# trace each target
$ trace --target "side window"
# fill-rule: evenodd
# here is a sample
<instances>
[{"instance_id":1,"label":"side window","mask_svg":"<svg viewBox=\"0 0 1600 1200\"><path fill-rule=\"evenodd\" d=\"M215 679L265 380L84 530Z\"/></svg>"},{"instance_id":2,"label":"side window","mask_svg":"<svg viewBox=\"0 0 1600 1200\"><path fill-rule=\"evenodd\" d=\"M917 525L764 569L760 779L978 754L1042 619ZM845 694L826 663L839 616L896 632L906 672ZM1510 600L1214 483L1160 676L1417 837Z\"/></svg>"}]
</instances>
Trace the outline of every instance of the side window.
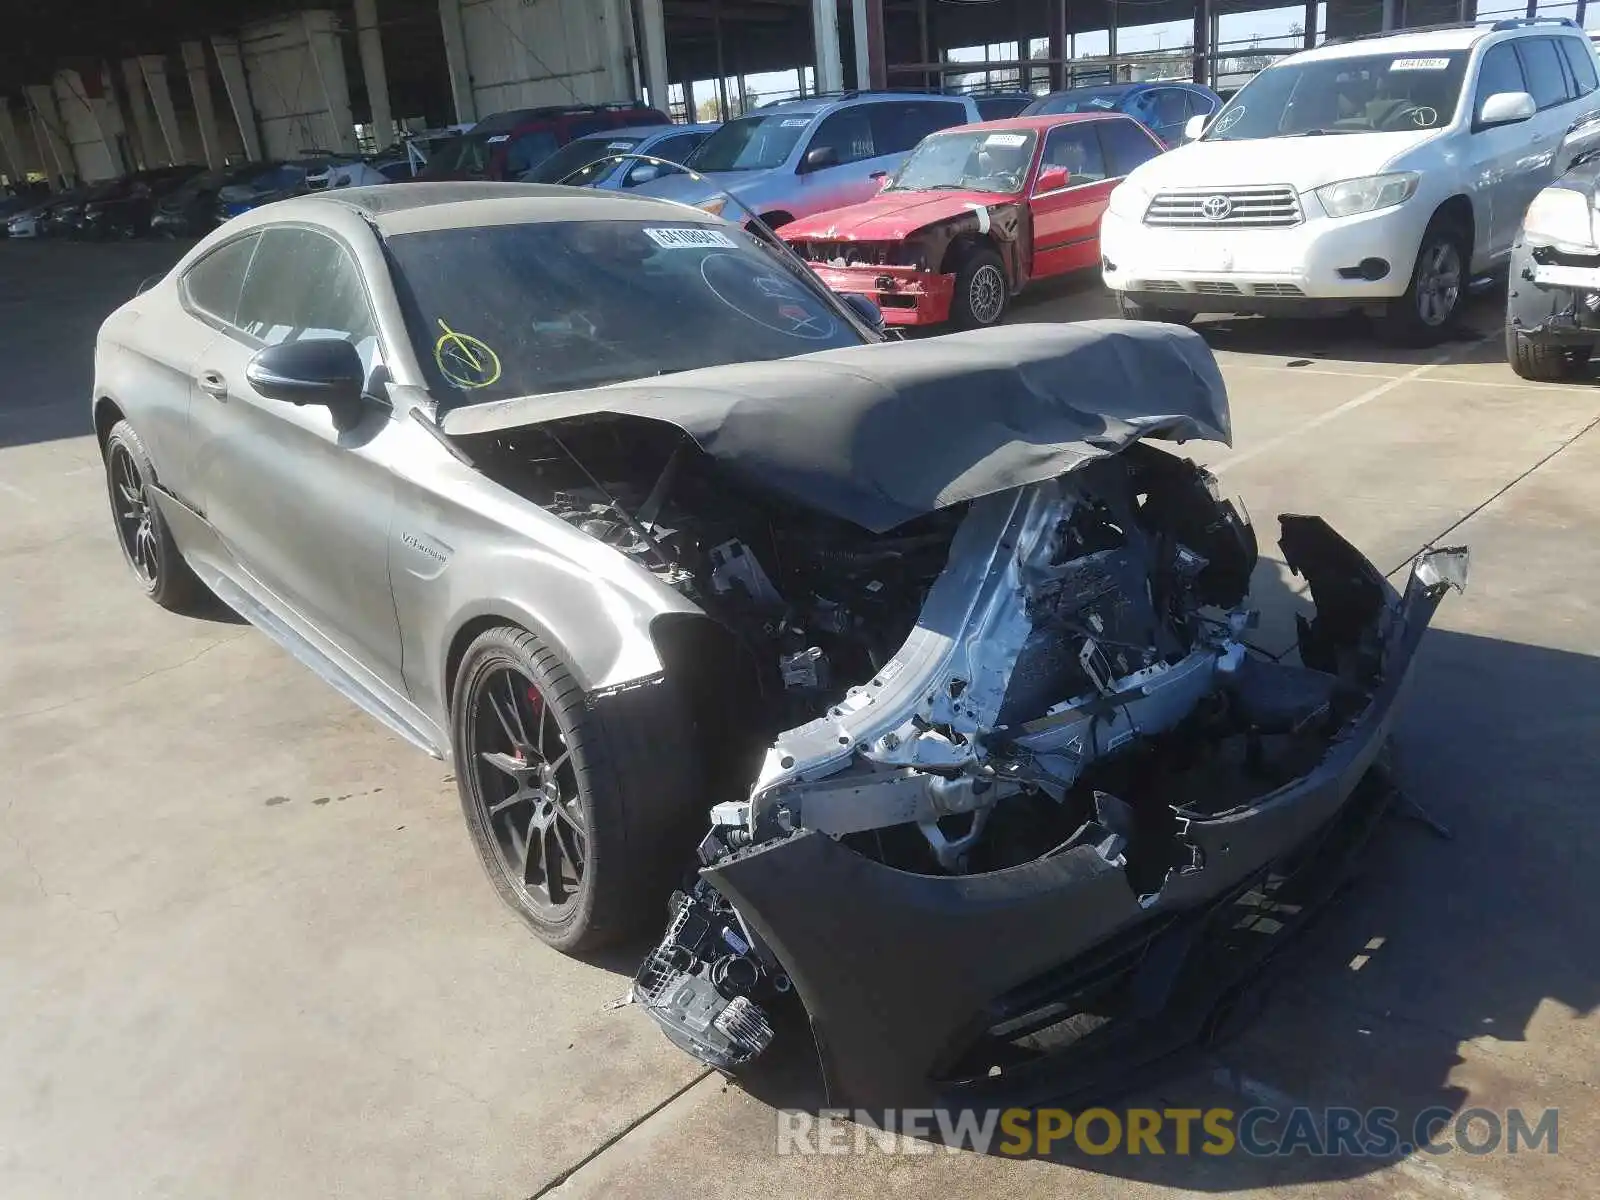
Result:
<instances>
[{"instance_id":1,"label":"side window","mask_svg":"<svg viewBox=\"0 0 1600 1200\"><path fill-rule=\"evenodd\" d=\"M879 102L868 107L876 155L899 153L909 150L930 133L967 122L965 105L944 101Z\"/></svg>"},{"instance_id":2,"label":"side window","mask_svg":"<svg viewBox=\"0 0 1600 1200\"><path fill-rule=\"evenodd\" d=\"M252 235L228 243L204 257L189 268L182 279L183 294L192 306L231 325L236 320L242 288L259 237Z\"/></svg>"},{"instance_id":3,"label":"side window","mask_svg":"<svg viewBox=\"0 0 1600 1200\"><path fill-rule=\"evenodd\" d=\"M1197 92L1188 92L1187 97L1187 118L1197 115L1208 116L1214 112L1216 107L1215 102L1201 93Z\"/></svg>"},{"instance_id":4,"label":"side window","mask_svg":"<svg viewBox=\"0 0 1600 1200\"><path fill-rule=\"evenodd\" d=\"M1537 106L1541 110L1561 104L1570 99L1563 63L1555 39L1547 37L1519 39L1513 43L1521 60L1524 74Z\"/></svg>"},{"instance_id":5,"label":"side window","mask_svg":"<svg viewBox=\"0 0 1600 1200\"><path fill-rule=\"evenodd\" d=\"M1578 96L1588 95L1600 87L1600 81L1597 77L1594 53L1584 41L1574 37L1564 37L1556 40L1565 57L1576 85Z\"/></svg>"},{"instance_id":6,"label":"side window","mask_svg":"<svg viewBox=\"0 0 1600 1200\"><path fill-rule=\"evenodd\" d=\"M1525 92L1530 90L1524 78L1521 64L1511 43L1507 42L1490 47L1486 52L1481 62L1474 102L1474 118L1481 116L1483 104L1492 94Z\"/></svg>"},{"instance_id":7,"label":"side window","mask_svg":"<svg viewBox=\"0 0 1600 1200\"><path fill-rule=\"evenodd\" d=\"M377 344L376 331L360 275L345 249L323 234L299 228L275 228L265 231L245 282L237 323L246 333L270 346L306 338L338 338L355 343L369 372L374 364Z\"/></svg>"},{"instance_id":8,"label":"side window","mask_svg":"<svg viewBox=\"0 0 1600 1200\"><path fill-rule=\"evenodd\" d=\"M1095 122L1104 151L1109 176L1119 178L1127 175L1137 166L1162 152L1162 147L1155 143L1149 135L1132 121L1124 119L1110 119Z\"/></svg>"},{"instance_id":9,"label":"side window","mask_svg":"<svg viewBox=\"0 0 1600 1200\"><path fill-rule=\"evenodd\" d=\"M1154 93L1154 122L1156 126L1163 128L1182 125L1187 118L1187 102L1186 93L1176 88L1163 88Z\"/></svg>"},{"instance_id":10,"label":"side window","mask_svg":"<svg viewBox=\"0 0 1600 1200\"><path fill-rule=\"evenodd\" d=\"M1068 186L1077 186L1107 179L1104 157L1094 126L1101 122L1088 122L1079 124L1055 127L1046 137L1041 163L1041 170L1050 167L1065 167L1069 172Z\"/></svg>"},{"instance_id":11,"label":"side window","mask_svg":"<svg viewBox=\"0 0 1600 1200\"><path fill-rule=\"evenodd\" d=\"M870 105L859 105L837 111L824 118L817 128L806 150L807 157L818 149L832 149L834 159L826 165L839 165L873 157L877 152L874 147L874 133L869 116ZM803 158L801 170L808 169Z\"/></svg>"},{"instance_id":12,"label":"side window","mask_svg":"<svg viewBox=\"0 0 1600 1200\"><path fill-rule=\"evenodd\" d=\"M596 116L576 118L570 121L568 129L568 140L573 140L619 126L619 122Z\"/></svg>"},{"instance_id":13,"label":"side window","mask_svg":"<svg viewBox=\"0 0 1600 1200\"><path fill-rule=\"evenodd\" d=\"M559 148L553 133L547 130L538 130L517 136L507 146L504 167L504 177L513 180L540 163Z\"/></svg>"},{"instance_id":14,"label":"side window","mask_svg":"<svg viewBox=\"0 0 1600 1200\"><path fill-rule=\"evenodd\" d=\"M704 133L693 133L664 138L646 153L681 165L706 137ZM621 186L625 188L632 187L656 178L659 172L665 171L670 172L672 168L662 168L654 164L637 162L630 165Z\"/></svg>"}]
</instances>

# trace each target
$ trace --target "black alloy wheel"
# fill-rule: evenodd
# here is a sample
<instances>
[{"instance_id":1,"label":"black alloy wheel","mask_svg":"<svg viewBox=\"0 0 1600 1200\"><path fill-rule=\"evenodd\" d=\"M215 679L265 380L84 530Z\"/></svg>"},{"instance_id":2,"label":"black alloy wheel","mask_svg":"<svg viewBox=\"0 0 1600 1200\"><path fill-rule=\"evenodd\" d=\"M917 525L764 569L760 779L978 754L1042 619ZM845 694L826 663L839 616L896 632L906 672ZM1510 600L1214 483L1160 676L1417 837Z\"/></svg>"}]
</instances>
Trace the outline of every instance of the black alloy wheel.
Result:
<instances>
[{"instance_id":1,"label":"black alloy wheel","mask_svg":"<svg viewBox=\"0 0 1600 1200\"><path fill-rule=\"evenodd\" d=\"M475 761L462 767L475 775L473 791L504 882L541 923L556 926L569 920L582 899L588 856L588 834L568 735L533 677L510 664L497 666L478 681L468 730Z\"/></svg>"},{"instance_id":2,"label":"black alloy wheel","mask_svg":"<svg viewBox=\"0 0 1600 1200\"><path fill-rule=\"evenodd\" d=\"M160 569L152 509L139 466L127 444L111 445L108 457L108 478L120 544L130 567L147 590L155 587Z\"/></svg>"}]
</instances>

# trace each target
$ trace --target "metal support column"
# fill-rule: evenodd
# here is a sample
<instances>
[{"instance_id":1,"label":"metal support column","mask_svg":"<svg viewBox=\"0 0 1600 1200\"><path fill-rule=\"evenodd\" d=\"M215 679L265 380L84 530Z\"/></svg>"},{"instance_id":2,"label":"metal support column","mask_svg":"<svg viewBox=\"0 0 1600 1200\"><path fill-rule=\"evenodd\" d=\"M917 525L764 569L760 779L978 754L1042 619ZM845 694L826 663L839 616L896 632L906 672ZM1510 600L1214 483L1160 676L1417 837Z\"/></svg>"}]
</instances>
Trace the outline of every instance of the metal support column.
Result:
<instances>
[{"instance_id":1,"label":"metal support column","mask_svg":"<svg viewBox=\"0 0 1600 1200\"><path fill-rule=\"evenodd\" d=\"M1070 86L1068 82L1069 73L1065 63L1070 57L1067 15L1067 0L1051 0L1050 11L1049 55L1051 62L1049 85L1052 90L1060 90Z\"/></svg>"},{"instance_id":2,"label":"metal support column","mask_svg":"<svg viewBox=\"0 0 1600 1200\"><path fill-rule=\"evenodd\" d=\"M720 0L712 0L712 14L716 71L717 75L716 84L719 109L719 121L728 121L731 116L728 94L726 64L725 66Z\"/></svg>"},{"instance_id":3,"label":"metal support column","mask_svg":"<svg viewBox=\"0 0 1600 1200\"><path fill-rule=\"evenodd\" d=\"M1211 24L1209 0L1196 0L1192 28L1192 78L1195 83L1204 85L1209 83L1209 53L1211 42Z\"/></svg>"},{"instance_id":4,"label":"metal support column","mask_svg":"<svg viewBox=\"0 0 1600 1200\"><path fill-rule=\"evenodd\" d=\"M24 160L8 98L0 95L0 169L12 184L20 184L28 176L28 165Z\"/></svg>"},{"instance_id":5,"label":"metal support column","mask_svg":"<svg viewBox=\"0 0 1600 1200\"><path fill-rule=\"evenodd\" d=\"M856 87L860 89L882 89L888 85L883 36L883 0L852 0Z\"/></svg>"},{"instance_id":6,"label":"metal support column","mask_svg":"<svg viewBox=\"0 0 1600 1200\"><path fill-rule=\"evenodd\" d=\"M460 0L439 0L440 17L446 56L446 62L457 123L475 122L478 116L467 57L460 8Z\"/></svg>"},{"instance_id":7,"label":"metal support column","mask_svg":"<svg viewBox=\"0 0 1600 1200\"><path fill-rule=\"evenodd\" d=\"M1527 19L1532 19L1537 16L1538 6L1538 0L1527 0L1526 15Z\"/></svg>"},{"instance_id":8,"label":"metal support column","mask_svg":"<svg viewBox=\"0 0 1600 1200\"><path fill-rule=\"evenodd\" d=\"M843 68L839 38L837 0L811 0L813 27L813 43L815 63L815 91L820 93L843 91Z\"/></svg>"},{"instance_id":9,"label":"metal support column","mask_svg":"<svg viewBox=\"0 0 1600 1200\"><path fill-rule=\"evenodd\" d=\"M257 117L249 89L242 53L237 37L218 35L212 38L212 46L217 58L226 94L247 158L252 161L260 161L263 157Z\"/></svg>"},{"instance_id":10,"label":"metal support column","mask_svg":"<svg viewBox=\"0 0 1600 1200\"><path fill-rule=\"evenodd\" d=\"M1318 32L1318 0L1306 0L1305 11L1303 22L1303 48L1308 49L1314 48L1317 42Z\"/></svg>"},{"instance_id":11,"label":"metal support column","mask_svg":"<svg viewBox=\"0 0 1600 1200\"><path fill-rule=\"evenodd\" d=\"M1109 69L1112 83L1120 80L1119 66L1116 61L1117 57L1117 29L1118 21L1117 0L1108 0L1107 8L1108 16L1108 55L1111 61Z\"/></svg>"},{"instance_id":12,"label":"metal support column","mask_svg":"<svg viewBox=\"0 0 1600 1200\"><path fill-rule=\"evenodd\" d=\"M166 147L168 160L173 163L187 163L189 159L171 99L167 73L166 57L159 55L145 55L138 59L141 74L150 97L156 120Z\"/></svg>"},{"instance_id":13,"label":"metal support column","mask_svg":"<svg viewBox=\"0 0 1600 1200\"><path fill-rule=\"evenodd\" d=\"M395 136L376 0L353 0L359 53L376 148L383 151L394 143Z\"/></svg>"},{"instance_id":14,"label":"metal support column","mask_svg":"<svg viewBox=\"0 0 1600 1200\"><path fill-rule=\"evenodd\" d=\"M918 0L919 60L924 65L922 87L932 89L943 81L936 80L933 73L926 66L931 62L929 12L929 0Z\"/></svg>"},{"instance_id":15,"label":"metal support column","mask_svg":"<svg viewBox=\"0 0 1600 1200\"><path fill-rule=\"evenodd\" d=\"M663 4L663 0L635 0L636 21L642 43L639 52L644 85L650 104L663 112L668 112L668 66Z\"/></svg>"},{"instance_id":16,"label":"metal support column","mask_svg":"<svg viewBox=\"0 0 1600 1200\"><path fill-rule=\"evenodd\" d=\"M199 41L186 41L180 45L188 79L205 160L210 168L217 169L224 165L210 84L204 44Z\"/></svg>"},{"instance_id":17,"label":"metal support column","mask_svg":"<svg viewBox=\"0 0 1600 1200\"><path fill-rule=\"evenodd\" d=\"M121 61L122 74L139 155L146 169L172 162L152 116L148 93L139 59L131 58Z\"/></svg>"},{"instance_id":18,"label":"metal support column","mask_svg":"<svg viewBox=\"0 0 1600 1200\"><path fill-rule=\"evenodd\" d=\"M1382 0L1381 11L1381 22L1380 29L1385 32L1391 31L1395 28L1396 14L1396 0Z\"/></svg>"},{"instance_id":19,"label":"metal support column","mask_svg":"<svg viewBox=\"0 0 1600 1200\"><path fill-rule=\"evenodd\" d=\"M67 187L77 180L77 168L64 135L64 127L56 101L53 86L49 84L25 86L24 92L31 116L36 142L39 146L45 172L53 175L57 187Z\"/></svg>"}]
</instances>

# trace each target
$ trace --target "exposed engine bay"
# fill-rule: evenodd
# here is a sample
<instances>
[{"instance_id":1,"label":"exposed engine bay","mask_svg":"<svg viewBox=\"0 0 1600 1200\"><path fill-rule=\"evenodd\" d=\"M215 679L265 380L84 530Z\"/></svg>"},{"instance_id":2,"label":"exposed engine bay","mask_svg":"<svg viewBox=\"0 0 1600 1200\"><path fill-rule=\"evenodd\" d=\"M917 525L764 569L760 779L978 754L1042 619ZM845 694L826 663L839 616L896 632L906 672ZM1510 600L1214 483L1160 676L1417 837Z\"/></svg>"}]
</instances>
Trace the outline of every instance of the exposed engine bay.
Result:
<instances>
[{"instance_id":1,"label":"exposed engine bay","mask_svg":"<svg viewBox=\"0 0 1600 1200\"><path fill-rule=\"evenodd\" d=\"M1465 549L1421 553L1402 594L1318 517L1280 516L1281 559L1307 584L1314 612L1296 616L1296 646L1253 646L1256 532L1207 472L1148 439L1228 438L1225 388L1203 340L1173 327L1108 322L998 329L673 375L661 380L460 411L444 428L470 442L476 467L608 547L693 604L651 626L666 680L687 681L700 744L670 749L703 763L707 825L661 941L638 970L632 995L682 1049L725 1070L765 1051L787 992L804 1002L833 1098L893 1104L1021 1079L1068 1054L1109 1055L1112 1008L1153 1017L1184 979L1190 992L1251 971L1234 955L1226 972L1194 965L1197 930L1237 926L1226 906L1307 883L1306 861L1334 862L1375 807L1354 799L1384 746L1411 657L1445 589L1465 585ZM1142 1054L1160 1037L1123 1040Z\"/></svg>"},{"instance_id":2,"label":"exposed engine bay","mask_svg":"<svg viewBox=\"0 0 1600 1200\"><path fill-rule=\"evenodd\" d=\"M738 763L736 792L714 800L699 857L703 867L809 830L896 871L951 878L1001 871L1085 845L1119 866L1140 905L1152 904L1171 877L1198 867L1201 850L1184 836L1188 822L1241 808L1311 769L1370 696L1382 673L1383 581L1356 573L1341 582L1339 611L1304 625L1299 666L1251 653L1244 637L1255 621L1247 596L1258 553L1252 525L1202 468L1143 442L1063 477L948 507L880 535L741 486L667 426L609 421L532 430L501 441L482 466L691 598L736 639L743 680L722 680L740 695L739 719L723 732ZM677 897L667 935L639 971L635 992L677 1043L709 1063L730 1068L762 1052L773 1035L762 1001L790 989L788 973L730 900L703 878ZM1294 517L1285 536L1319 542L1321 522Z\"/></svg>"}]
</instances>

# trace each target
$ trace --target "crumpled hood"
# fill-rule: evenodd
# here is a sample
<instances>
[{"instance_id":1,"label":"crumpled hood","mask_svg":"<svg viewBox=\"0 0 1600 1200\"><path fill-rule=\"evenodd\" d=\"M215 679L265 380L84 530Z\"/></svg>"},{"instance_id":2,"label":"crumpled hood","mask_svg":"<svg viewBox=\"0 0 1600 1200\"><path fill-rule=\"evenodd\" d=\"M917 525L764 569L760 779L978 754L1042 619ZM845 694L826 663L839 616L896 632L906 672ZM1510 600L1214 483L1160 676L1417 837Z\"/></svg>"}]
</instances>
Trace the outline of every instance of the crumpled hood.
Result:
<instances>
[{"instance_id":1,"label":"crumpled hood","mask_svg":"<svg viewBox=\"0 0 1600 1200\"><path fill-rule=\"evenodd\" d=\"M970 191L905 191L883 193L865 202L821 213L789 223L779 231L786 240L900 240L921 228L962 215L976 208L1014 201L1017 197Z\"/></svg>"},{"instance_id":2,"label":"crumpled hood","mask_svg":"<svg viewBox=\"0 0 1600 1200\"><path fill-rule=\"evenodd\" d=\"M674 424L734 475L755 487L880 533L940 508L1065 474L1147 437L1231 441L1228 402L1221 374L1207 342L1192 330L1160 323L1102 320L1076 323L1004 326L915 341L887 341L769 361L731 364L579 391L490 402L451 409L439 421L446 435L472 435L599 414L644 418Z\"/></svg>"},{"instance_id":3,"label":"crumpled hood","mask_svg":"<svg viewBox=\"0 0 1600 1200\"><path fill-rule=\"evenodd\" d=\"M1301 193L1329 183L1381 173L1400 156L1438 135L1438 129L1410 132L1339 134L1233 141L1194 141L1147 161L1128 176L1130 181L1150 192L1168 188L1198 188L1261 184L1288 184Z\"/></svg>"}]
</instances>

